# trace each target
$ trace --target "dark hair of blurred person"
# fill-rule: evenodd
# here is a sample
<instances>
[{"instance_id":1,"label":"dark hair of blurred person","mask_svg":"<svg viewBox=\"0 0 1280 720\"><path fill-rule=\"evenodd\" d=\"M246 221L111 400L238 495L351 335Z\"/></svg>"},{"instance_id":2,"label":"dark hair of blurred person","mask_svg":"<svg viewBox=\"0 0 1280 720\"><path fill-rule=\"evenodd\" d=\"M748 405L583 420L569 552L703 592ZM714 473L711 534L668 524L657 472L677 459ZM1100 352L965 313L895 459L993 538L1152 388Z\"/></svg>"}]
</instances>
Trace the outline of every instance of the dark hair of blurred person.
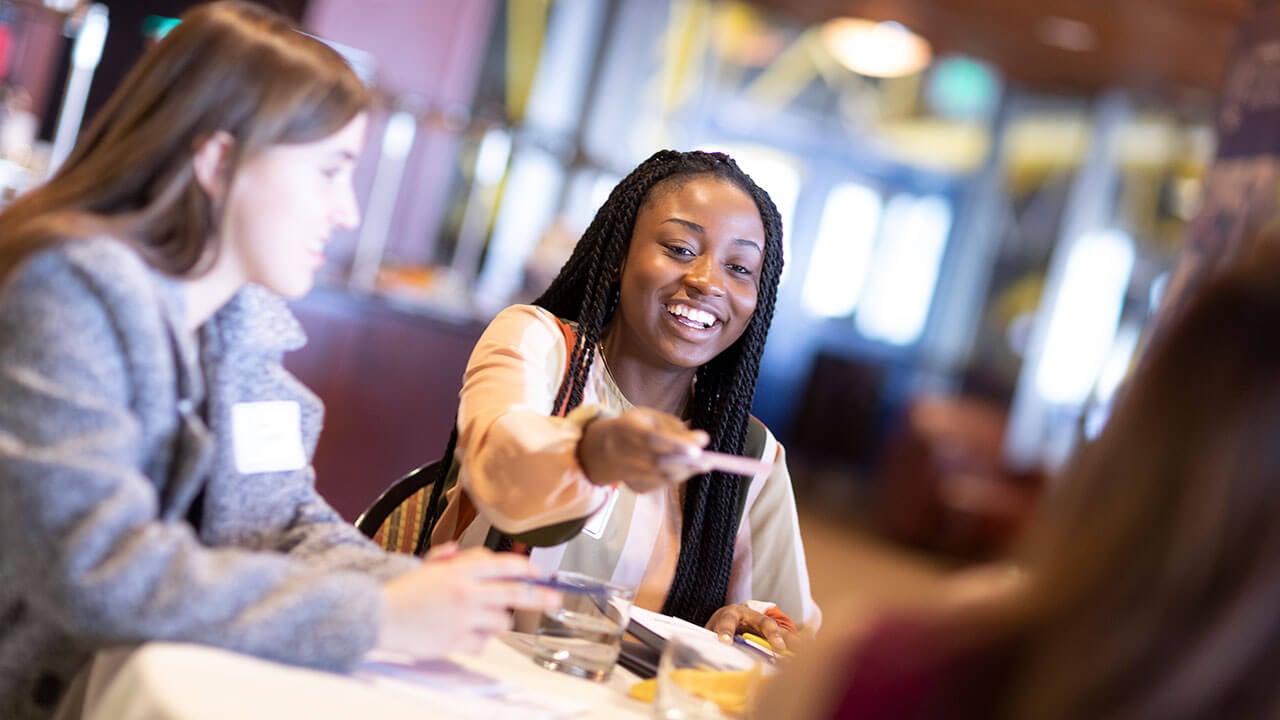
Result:
<instances>
[{"instance_id":1,"label":"dark hair of blurred person","mask_svg":"<svg viewBox=\"0 0 1280 720\"><path fill-rule=\"evenodd\" d=\"M1069 719L1274 717L1280 712L1280 692L1273 673L1280 651L1280 389L1280 257L1264 252L1230 269L1196 296L1157 346L1152 346L1100 437L1075 454L1017 553L1025 582L990 599L926 611L888 613L853 643L832 639L764 700L764 716L816 717Z\"/></svg>"}]
</instances>

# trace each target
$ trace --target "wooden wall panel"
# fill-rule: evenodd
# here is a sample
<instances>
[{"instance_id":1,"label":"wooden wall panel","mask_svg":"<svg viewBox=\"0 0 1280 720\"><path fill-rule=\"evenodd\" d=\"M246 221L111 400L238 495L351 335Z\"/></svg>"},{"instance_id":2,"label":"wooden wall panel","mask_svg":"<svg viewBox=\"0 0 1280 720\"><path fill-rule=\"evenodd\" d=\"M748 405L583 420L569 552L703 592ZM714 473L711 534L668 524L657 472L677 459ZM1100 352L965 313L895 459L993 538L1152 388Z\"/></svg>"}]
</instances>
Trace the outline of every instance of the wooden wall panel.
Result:
<instances>
[{"instance_id":1,"label":"wooden wall panel","mask_svg":"<svg viewBox=\"0 0 1280 720\"><path fill-rule=\"evenodd\" d=\"M322 398L326 406L325 425L316 454L317 484L323 496L351 521L392 481L413 468L440 456L454 420L463 369L484 325L473 323L457 323L425 314L397 310L377 301L321 288L293 306L309 337L308 346L286 357L286 366Z\"/></svg>"}]
</instances>

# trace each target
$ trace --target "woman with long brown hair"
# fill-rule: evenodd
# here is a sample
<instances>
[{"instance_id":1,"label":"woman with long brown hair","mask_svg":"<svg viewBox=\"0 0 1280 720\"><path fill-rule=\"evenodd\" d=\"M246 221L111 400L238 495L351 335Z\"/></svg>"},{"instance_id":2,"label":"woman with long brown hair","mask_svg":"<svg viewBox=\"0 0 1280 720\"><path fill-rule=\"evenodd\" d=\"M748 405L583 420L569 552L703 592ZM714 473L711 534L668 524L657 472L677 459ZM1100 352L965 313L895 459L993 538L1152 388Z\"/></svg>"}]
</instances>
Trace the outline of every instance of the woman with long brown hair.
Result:
<instances>
[{"instance_id":1,"label":"woman with long brown hair","mask_svg":"<svg viewBox=\"0 0 1280 720\"><path fill-rule=\"evenodd\" d=\"M1280 400L1280 264L1274 254L1261 254L1240 265L1200 292L1147 355L1101 435L1077 454L1057 484L1018 554L1023 581L994 598L932 612L898 613L875 625L856 650L843 646L806 658L761 706L760 717L1001 718L1046 720L1128 718L1249 718L1278 716L1280 699L1273 670L1280 651Z\"/></svg>"},{"instance_id":2,"label":"woman with long brown hair","mask_svg":"<svg viewBox=\"0 0 1280 720\"><path fill-rule=\"evenodd\" d=\"M526 558L444 548L426 561L384 553L338 516L315 491L310 461L321 423L321 403L281 366L281 356L306 340L283 300L308 292L331 230L359 222L351 176L365 136L367 91L339 55L270 12L248 3L221 2L198 6L165 39L149 50L107 104L57 175L0 214L0 716L17 720L47 717L75 696L95 650L150 640L204 643L293 664L336 669L348 667L375 645L425 656L471 648L509 624L508 605L543 605L556 598L510 579L532 573Z\"/></svg>"}]
</instances>

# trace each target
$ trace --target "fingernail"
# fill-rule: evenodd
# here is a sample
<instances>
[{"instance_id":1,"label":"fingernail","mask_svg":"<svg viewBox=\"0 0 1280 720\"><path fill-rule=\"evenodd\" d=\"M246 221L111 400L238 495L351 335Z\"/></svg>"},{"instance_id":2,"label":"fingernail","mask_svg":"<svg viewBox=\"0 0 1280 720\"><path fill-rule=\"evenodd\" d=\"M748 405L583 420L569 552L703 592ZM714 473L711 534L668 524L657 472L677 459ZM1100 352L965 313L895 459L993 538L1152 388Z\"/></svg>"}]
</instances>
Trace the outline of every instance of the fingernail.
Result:
<instances>
[{"instance_id":1,"label":"fingernail","mask_svg":"<svg viewBox=\"0 0 1280 720\"><path fill-rule=\"evenodd\" d=\"M731 642L731 636L727 634L722 633L718 635L718 639L722 642L726 643Z\"/></svg>"}]
</instances>

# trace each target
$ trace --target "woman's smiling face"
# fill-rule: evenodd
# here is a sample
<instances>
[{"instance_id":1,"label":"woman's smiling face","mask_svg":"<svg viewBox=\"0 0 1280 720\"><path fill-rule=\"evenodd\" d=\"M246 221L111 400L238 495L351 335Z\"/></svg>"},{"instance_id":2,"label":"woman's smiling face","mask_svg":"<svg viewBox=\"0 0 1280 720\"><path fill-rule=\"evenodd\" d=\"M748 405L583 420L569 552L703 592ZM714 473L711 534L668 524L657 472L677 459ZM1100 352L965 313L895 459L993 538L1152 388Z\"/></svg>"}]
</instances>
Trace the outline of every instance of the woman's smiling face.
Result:
<instances>
[{"instance_id":1,"label":"woman's smiling face","mask_svg":"<svg viewBox=\"0 0 1280 720\"><path fill-rule=\"evenodd\" d=\"M626 348L654 367L695 369L713 359L741 337L755 309L765 246L765 230L753 197L735 185L712 175L680 176L655 185L638 213L622 271L618 314Z\"/></svg>"}]
</instances>

